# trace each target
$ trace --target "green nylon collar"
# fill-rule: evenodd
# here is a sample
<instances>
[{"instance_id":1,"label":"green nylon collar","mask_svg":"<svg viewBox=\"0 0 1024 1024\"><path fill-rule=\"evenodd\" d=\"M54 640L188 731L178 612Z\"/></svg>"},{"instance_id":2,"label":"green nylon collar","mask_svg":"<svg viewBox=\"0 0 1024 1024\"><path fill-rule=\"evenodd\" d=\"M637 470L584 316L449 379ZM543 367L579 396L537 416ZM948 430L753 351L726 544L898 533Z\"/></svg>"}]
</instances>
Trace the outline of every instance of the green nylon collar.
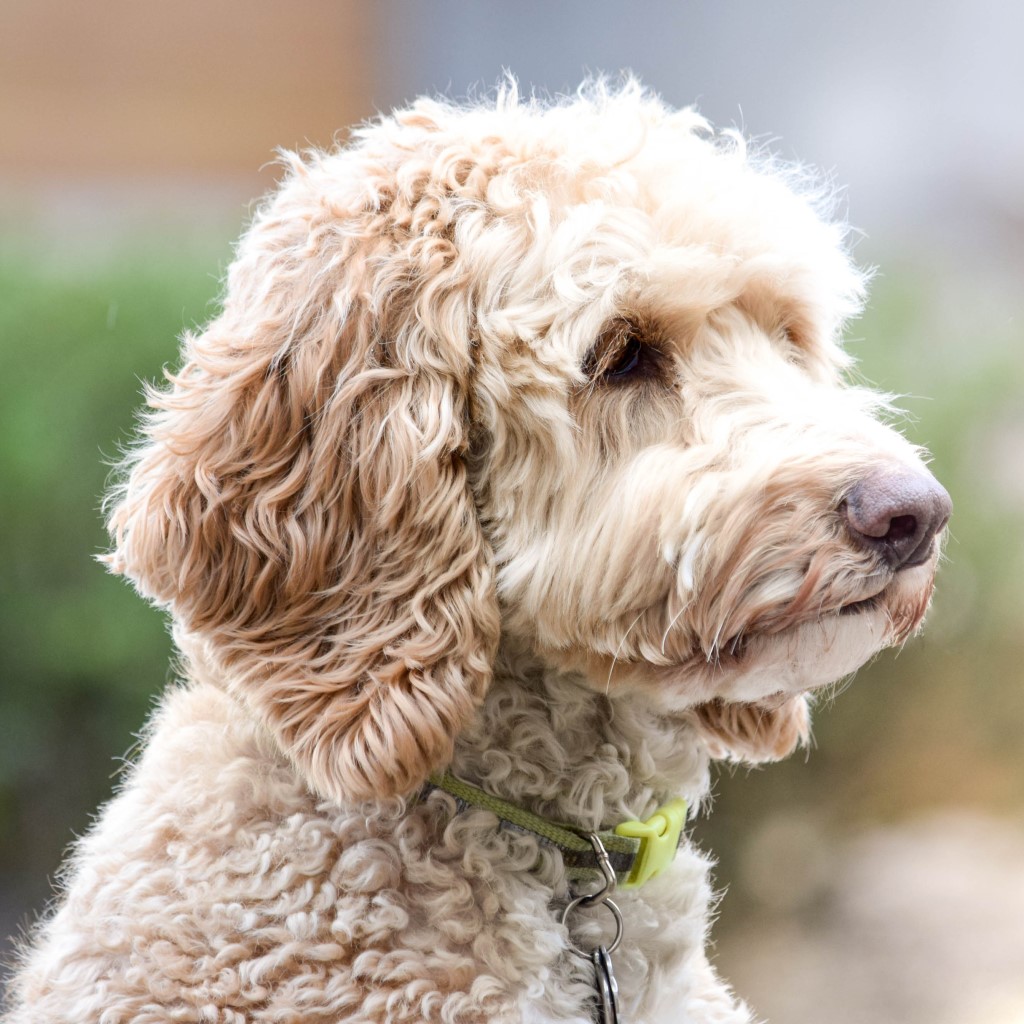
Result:
<instances>
[{"instance_id":1,"label":"green nylon collar","mask_svg":"<svg viewBox=\"0 0 1024 1024\"><path fill-rule=\"evenodd\" d=\"M633 820L621 823L613 830L596 833L606 851L616 875L618 887L624 889L636 888L662 872L675 856L687 815L686 800L677 798L662 806L645 822ZM569 879L573 881L603 880L603 875L595 851L586 831L564 823L555 823L494 796L456 777L450 771L430 776L431 786L449 793L465 808L477 807L490 811L504 824L536 835L561 851Z\"/></svg>"}]
</instances>

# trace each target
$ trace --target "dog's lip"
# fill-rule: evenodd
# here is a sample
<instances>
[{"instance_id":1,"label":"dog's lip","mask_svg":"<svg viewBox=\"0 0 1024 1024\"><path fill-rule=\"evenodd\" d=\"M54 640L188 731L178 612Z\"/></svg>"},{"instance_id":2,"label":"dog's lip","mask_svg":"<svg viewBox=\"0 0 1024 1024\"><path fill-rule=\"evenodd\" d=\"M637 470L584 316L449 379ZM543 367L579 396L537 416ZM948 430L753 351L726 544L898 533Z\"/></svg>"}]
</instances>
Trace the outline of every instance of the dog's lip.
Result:
<instances>
[{"instance_id":1,"label":"dog's lip","mask_svg":"<svg viewBox=\"0 0 1024 1024\"><path fill-rule=\"evenodd\" d=\"M881 592L874 595L840 606L836 613L841 616L854 615L871 610L873 610L879 606L880 602Z\"/></svg>"},{"instance_id":2,"label":"dog's lip","mask_svg":"<svg viewBox=\"0 0 1024 1024\"><path fill-rule=\"evenodd\" d=\"M891 578L886 580L885 584L867 593L862 592L860 596L841 605L834 610L835 614L842 616L856 615L877 609L881 606L893 582Z\"/></svg>"}]
</instances>

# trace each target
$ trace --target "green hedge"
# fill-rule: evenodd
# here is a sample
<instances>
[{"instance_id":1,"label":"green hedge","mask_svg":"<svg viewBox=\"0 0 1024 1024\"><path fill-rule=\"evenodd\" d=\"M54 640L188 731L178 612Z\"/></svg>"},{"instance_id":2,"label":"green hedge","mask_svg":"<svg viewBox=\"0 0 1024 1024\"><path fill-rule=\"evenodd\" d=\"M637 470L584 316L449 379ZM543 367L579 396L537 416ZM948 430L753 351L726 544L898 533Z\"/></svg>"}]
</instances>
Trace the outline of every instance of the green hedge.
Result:
<instances>
[{"instance_id":1,"label":"green hedge","mask_svg":"<svg viewBox=\"0 0 1024 1024\"><path fill-rule=\"evenodd\" d=\"M163 365L175 363L180 331L208 317L219 288L218 273L229 252L226 240L192 246L164 236L120 243L95 263L76 244L33 246L27 233L13 233L0 248L0 576L0 878L24 896L7 899L36 901L46 893L45 873L54 871L72 830L81 831L113 783L118 764L168 675L169 640L162 618L94 559L107 547L99 504L118 449L130 438L143 380L159 378Z\"/></svg>"}]
</instances>

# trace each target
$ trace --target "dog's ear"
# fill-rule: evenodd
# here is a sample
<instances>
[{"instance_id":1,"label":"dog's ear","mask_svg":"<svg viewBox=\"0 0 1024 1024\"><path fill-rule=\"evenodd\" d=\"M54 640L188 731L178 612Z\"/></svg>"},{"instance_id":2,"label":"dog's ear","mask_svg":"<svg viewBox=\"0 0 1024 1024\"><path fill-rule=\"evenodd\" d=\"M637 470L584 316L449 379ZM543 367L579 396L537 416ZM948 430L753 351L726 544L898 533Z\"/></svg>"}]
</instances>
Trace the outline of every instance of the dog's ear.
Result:
<instances>
[{"instance_id":1,"label":"dog's ear","mask_svg":"<svg viewBox=\"0 0 1024 1024\"><path fill-rule=\"evenodd\" d=\"M410 792L450 757L454 739L488 686L499 626L489 549L480 528L463 458L467 444L470 359L468 312L457 281L445 279L454 255L445 238L422 240L396 230L381 205L366 204L347 218L319 194L308 170L297 164L293 178L245 236L229 275L224 311L202 334L185 337L184 366L162 391L150 392L143 442L127 459L127 473L111 498L112 569L131 578L142 593L173 613L176 632L259 717L316 792L343 803Z\"/></svg>"},{"instance_id":2,"label":"dog's ear","mask_svg":"<svg viewBox=\"0 0 1024 1024\"><path fill-rule=\"evenodd\" d=\"M718 699L699 705L695 710L694 718L699 732L713 758L757 764L784 758L809 737L810 719L807 698L798 694L774 705L746 702L729 702Z\"/></svg>"}]
</instances>

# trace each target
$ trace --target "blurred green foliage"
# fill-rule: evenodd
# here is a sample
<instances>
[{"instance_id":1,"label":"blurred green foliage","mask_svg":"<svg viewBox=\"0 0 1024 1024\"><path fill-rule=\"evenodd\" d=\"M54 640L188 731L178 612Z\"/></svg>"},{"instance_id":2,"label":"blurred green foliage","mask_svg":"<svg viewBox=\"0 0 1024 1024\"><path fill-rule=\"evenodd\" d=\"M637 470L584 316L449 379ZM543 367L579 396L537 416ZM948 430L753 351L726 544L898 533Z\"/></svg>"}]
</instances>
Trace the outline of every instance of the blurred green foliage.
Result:
<instances>
[{"instance_id":1,"label":"blurred green foliage","mask_svg":"<svg viewBox=\"0 0 1024 1024\"><path fill-rule=\"evenodd\" d=\"M209 317L211 299L219 290L217 271L229 251L225 241L198 244L160 237L122 240L99 257L76 251L73 240L61 245L32 243L27 232L13 231L0 246L0 648L0 877L20 894L7 900L38 904L72 831L81 832L113 783L119 755L126 753L168 671L170 645L163 620L121 581L107 574L95 559L107 546L99 503L119 447L129 440L143 380L158 379L165 364L174 364L180 331Z\"/></svg>"},{"instance_id":2,"label":"blurred green foliage","mask_svg":"<svg viewBox=\"0 0 1024 1024\"><path fill-rule=\"evenodd\" d=\"M99 502L118 447L130 438L143 380L158 380L163 365L175 363L180 331L210 318L229 250L225 236L187 244L168 232L113 243L101 257L77 254L71 246L30 246L25 233L8 233L0 249L0 689L0 910L40 906L72 832L80 833L115 781L119 762L170 672L170 644L162 617L94 560L107 546ZM1024 714L1022 605L1024 477L1020 472L1024 435L1024 363L1018 325L990 295L971 297L909 266L876 283L873 307L854 328L851 346L864 377L886 390L905 394L906 432L935 452L934 468L955 499L952 533L928 630L901 653L884 653L833 705L822 701L816 717L817 746L808 755L762 771L721 773L715 815L699 825L698 838L722 859L720 877L734 884L725 915L747 913L741 859L743 845L761 826L797 809L826 833L936 805L981 804L997 810L1024 807L1024 767L1018 751Z\"/></svg>"}]
</instances>

